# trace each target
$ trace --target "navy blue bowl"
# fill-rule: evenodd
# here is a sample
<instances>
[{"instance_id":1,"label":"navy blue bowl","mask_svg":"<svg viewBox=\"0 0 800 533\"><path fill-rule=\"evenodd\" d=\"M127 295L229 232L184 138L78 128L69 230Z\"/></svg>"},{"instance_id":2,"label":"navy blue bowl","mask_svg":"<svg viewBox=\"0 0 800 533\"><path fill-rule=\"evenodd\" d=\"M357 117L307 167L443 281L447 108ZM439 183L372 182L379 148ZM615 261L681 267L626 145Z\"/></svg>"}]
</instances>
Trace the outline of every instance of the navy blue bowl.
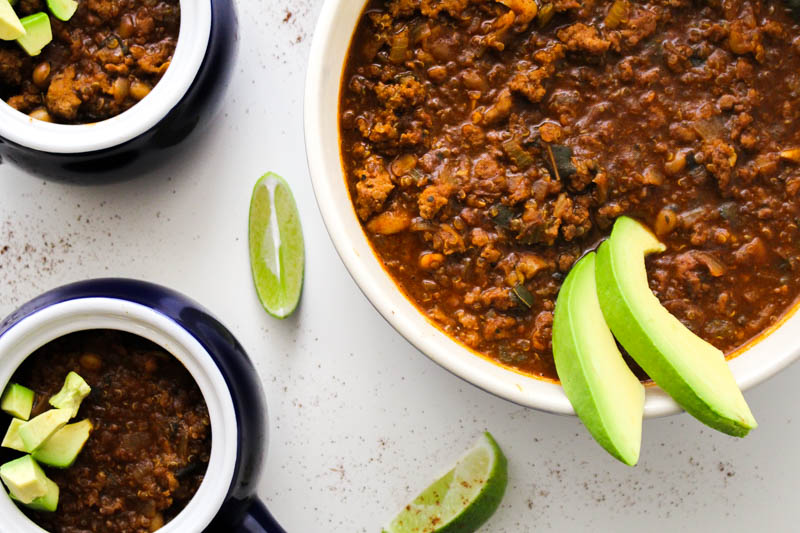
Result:
<instances>
[{"instance_id":1,"label":"navy blue bowl","mask_svg":"<svg viewBox=\"0 0 800 533\"><path fill-rule=\"evenodd\" d=\"M0 101L0 151L0 161L9 161L37 175L53 179L88 183L117 181L129 178L149 169L178 153L177 146L194 132L204 130L219 108L231 77L238 48L238 21L233 0L181 0L182 14L202 6L204 23L210 22L204 56L191 56L191 63L202 62L187 69L189 75L170 77L170 71L174 69L182 73L180 61L174 62L152 94L123 114L132 118L146 109L145 104L149 99L164 97L165 105L158 106L156 116L149 118L147 130L136 133L140 128L129 128L130 124L116 117L89 127L100 125L113 131L113 135L105 135L106 142L90 142L86 146L104 146L100 149L85 149L74 145L74 129L88 126L50 125L38 124ZM182 25L175 59L185 56L181 46L184 33L191 35L193 49L201 49L206 39L205 31L196 43L193 24L187 20L187 28ZM17 135L18 131L32 126L38 128L50 128L52 133L46 142L39 142L43 136L31 132L21 137ZM16 114L14 126L8 125L4 135L2 122L9 122L3 115L11 117ZM210 3L210 14L202 2Z\"/></svg>"},{"instance_id":2,"label":"navy blue bowl","mask_svg":"<svg viewBox=\"0 0 800 533\"><path fill-rule=\"evenodd\" d=\"M244 349L232 334L204 308L190 299L170 289L146 282L124 279L100 279L75 283L52 290L23 305L0 323L0 364L6 359L15 357L24 359L29 352L17 355L3 351L10 337L29 337L38 334L25 323L38 322L37 328L52 328L61 332L54 337L87 328L81 321L85 302L98 300L137 304L168 320L171 326L175 323L181 332L186 332L205 349L222 375L233 403L238 434L235 447L236 455L232 479L226 495L222 498L215 516L204 531L211 532L219 531L285 533L265 507L255 496L256 486L261 473L267 442L266 405L258 376ZM71 305L72 310L55 318L47 316L47 312L63 308L63 304ZM75 316L75 324L68 324L71 316ZM0 508L0 523L10 523L3 519ZM130 318L132 325L136 319Z\"/></svg>"}]
</instances>

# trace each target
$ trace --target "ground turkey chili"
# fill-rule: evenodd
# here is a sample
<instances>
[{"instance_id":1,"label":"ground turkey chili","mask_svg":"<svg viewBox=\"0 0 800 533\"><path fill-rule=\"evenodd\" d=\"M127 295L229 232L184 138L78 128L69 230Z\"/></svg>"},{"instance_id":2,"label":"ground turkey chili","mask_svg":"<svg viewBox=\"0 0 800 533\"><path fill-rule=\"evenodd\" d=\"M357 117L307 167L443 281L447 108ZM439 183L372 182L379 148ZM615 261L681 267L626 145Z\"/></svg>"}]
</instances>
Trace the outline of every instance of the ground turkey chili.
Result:
<instances>
[{"instance_id":1,"label":"ground turkey chili","mask_svg":"<svg viewBox=\"0 0 800 533\"><path fill-rule=\"evenodd\" d=\"M15 42L0 42L0 97L12 107L37 119L67 124L81 124L101 121L120 114L147 96L168 69L177 44L180 22L179 0L78 0L78 10L68 22L62 22L50 15L54 39L37 57L29 57ZM14 10L21 16L48 10L45 0L20 0Z\"/></svg>"},{"instance_id":2,"label":"ground turkey chili","mask_svg":"<svg viewBox=\"0 0 800 533\"><path fill-rule=\"evenodd\" d=\"M652 227L669 249L646 261L651 288L664 305L692 330L728 354L781 319L800 295L800 24L784 1L724 0L583 0L375 0L369 3L356 31L344 72L340 112L343 160L353 204L376 253L404 292L446 333L496 361L535 376L557 379L551 352L552 313L560 284L576 260L607 236L616 217L627 213Z\"/></svg>"},{"instance_id":3,"label":"ground turkey chili","mask_svg":"<svg viewBox=\"0 0 800 533\"><path fill-rule=\"evenodd\" d=\"M12 381L24 384L37 392L32 417L48 409L48 398L60 390L69 371L76 371L92 388L90 395L85 399L75 420L89 418L95 428L73 466L63 470L47 467L47 475L59 485L60 495L57 511L50 513L24 510L40 526L53 533L105 532L145 533L157 530L182 510L200 486L208 464L211 442L210 420L204 400L191 375L175 358L156 345L131 334L106 330L96 330L68 335L51 342L30 356L13 376Z\"/></svg>"}]
</instances>

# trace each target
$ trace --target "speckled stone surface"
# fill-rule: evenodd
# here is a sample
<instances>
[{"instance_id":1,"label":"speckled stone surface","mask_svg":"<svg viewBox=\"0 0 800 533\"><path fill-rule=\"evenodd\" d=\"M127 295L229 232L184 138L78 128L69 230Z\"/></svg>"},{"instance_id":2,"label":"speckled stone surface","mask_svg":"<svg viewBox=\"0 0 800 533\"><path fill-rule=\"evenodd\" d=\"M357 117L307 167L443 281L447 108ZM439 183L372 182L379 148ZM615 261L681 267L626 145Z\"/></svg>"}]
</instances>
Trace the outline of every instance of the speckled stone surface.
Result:
<instances>
[{"instance_id":1,"label":"speckled stone surface","mask_svg":"<svg viewBox=\"0 0 800 533\"><path fill-rule=\"evenodd\" d=\"M645 422L641 463L633 469L618 464L594 443L576 419L529 411L489 395L438 368L398 335L373 309L344 269L326 233L315 204L305 160L302 126L302 95L306 59L321 0L240 1L241 53L229 98L214 127L191 141L181 159L135 181L100 187L67 186L27 176L7 164L0 164L0 315L43 291L70 281L99 276L124 276L151 280L184 292L212 310L237 336L252 356L264 384L270 411L272 439L260 493L289 533L376 532L408 499L446 469L485 428L493 433L509 457L510 488L498 512L482 531L496 533L598 531L630 532L751 531L796 531L800 508L796 503L800 482L800 420L795 411L800 402L800 366L796 365L746 394L761 427L743 441L717 434L684 415ZM293 318L280 322L263 313L251 285L246 240L248 207L252 185L268 169L284 175L295 191L306 235L308 269L301 306Z\"/></svg>"}]
</instances>

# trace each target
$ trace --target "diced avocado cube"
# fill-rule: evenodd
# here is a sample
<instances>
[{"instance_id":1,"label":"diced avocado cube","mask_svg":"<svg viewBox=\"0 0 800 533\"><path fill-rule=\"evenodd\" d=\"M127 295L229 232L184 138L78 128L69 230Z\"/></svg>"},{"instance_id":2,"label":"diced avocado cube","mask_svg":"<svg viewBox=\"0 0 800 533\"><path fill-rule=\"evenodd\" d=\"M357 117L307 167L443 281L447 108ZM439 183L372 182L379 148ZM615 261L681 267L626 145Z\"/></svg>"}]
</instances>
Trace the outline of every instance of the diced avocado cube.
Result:
<instances>
[{"instance_id":1,"label":"diced avocado cube","mask_svg":"<svg viewBox=\"0 0 800 533\"><path fill-rule=\"evenodd\" d=\"M0 40L14 40L25 35L26 31L23 25L13 9L11 3L3 1L5 2L0 2Z\"/></svg>"},{"instance_id":2,"label":"diced avocado cube","mask_svg":"<svg viewBox=\"0 0 800 533\"><path fill-rule=\"evenodd\" d=\"M32 502L36 499L46 495L48 491L47 478L44 472L31 455L26 455L17 459L4 464L0 468L0 478L8 488L10 493L14 498L22 503L27 504Z\"/></svg>"},{"instance_id":3,"label":"diced avocado cube","mask_svg":"<svg viewBox=\"0 0 800 533\"><path fill-rule=\"evenodd\" d=\"M49 403L54 407L61 409L72 409L72 417L76 416L80 407L82 400L91 392L91 388L80 375L74 372L69 372L60 391L49 399Z\"/></svg>"},{"instance_id":4,"label":"diced avocado cube","mask_svg":"<svg viewBox=\"0 0 800 533\"><path fill-rule=\"evenodd\" d=\"M41 12L22 18L20 21L26 33L16 39L19 45L31 56L36 56L40 54L42 49L53 40L52 31L49 16L45 13Z\"/></svg>"},{"instance_id":5,"label":"diced avocado cube","mask_svg":"<svg viewBox=\"0 0 800 533\"><path fill-rule=\"evenodd\" d=\"M25 423L19 428L19 435L23 442L26 449L31 451L35 451L49 438L59 430L64 427L72 416L70 409L53 409L45 412Z\"/></svg>"},{"instance_id":6,"label":"diced avocado cube","mask_svg":"<svg viewBox=\"0 0 800 533\"><path fill-rule=\"evenodd\" d=\"M34 459L43 464L59 468L68 468L73 464L88 438L93 428L92 423L88 419L75 423L66 425L50 437L33 454Z\"/></svg>"},{"instance_id":7,"label":"diced avocado cube","mask_svg":"<svg viewBox=\"0 0 800 533\"><path fill-rule=\"evenodd\" d=\"M6 389L0 401L0 409L14 417L24 420L28 420L34 401L34 391L16 383L10 383Z\"/></svg>"},{"instance_id":8,"label":"diced avocado cube","mask_svg":"<svg viewBox=\"0 0 800 533\"><path fill-rule=\"evenodd\" d=\"M15 417L11 422L3 440L0 446L24 452L28 451L25 447L24 443L19 435L19 428L26 422Z\"/></svg>"},{"instance_id":9,"label":"diced avocado cube","mask_svg":"<svg viewBox=\"0 0 800 533\"><path fill-rule=\"evenodd\" d=\"M74 0L47 0L48 7L53 15L61 21L67 21L71 19L78 7L78 3Z\"/></svg>"},{"instance_id":10,"label":"diced avocado cube","mask_svg":"<svg viewBox=\"0 0 800 533\"><path fill-rule=\"evenodd\" d=\"M59 497L59 488L57 484L48 478L46 480L47 491L45 495L35 499L27 504L20 502L27 507L33 510L49 512L54 512L57 508ZM13 494L10 494L12 500L19 501Z\"/></svg>"}]
</instances>

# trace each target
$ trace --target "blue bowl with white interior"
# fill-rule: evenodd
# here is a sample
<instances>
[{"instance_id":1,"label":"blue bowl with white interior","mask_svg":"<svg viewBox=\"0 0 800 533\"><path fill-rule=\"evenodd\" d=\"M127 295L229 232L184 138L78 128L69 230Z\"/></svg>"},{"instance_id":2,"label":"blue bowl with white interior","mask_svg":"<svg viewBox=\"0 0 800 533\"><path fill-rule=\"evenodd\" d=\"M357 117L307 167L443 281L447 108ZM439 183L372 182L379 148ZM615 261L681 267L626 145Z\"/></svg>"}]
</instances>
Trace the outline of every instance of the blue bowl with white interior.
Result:
<instances>
[{"instance_id":1,"label":"blue bowl with white interior","mask_svg":"<svg viewBox=\"0 0 800 533\"><path fill-rule=\"evenodd\" d=\"M98 279L71 284L48 292L25 304L0 323L0 390L4 389L20 364L37 349L55 339L74 332L95 329L109 329L129 332L154 342L176 357L193 376L207 404L212 430L211 454L206 474L197 492L182 511L160 529L158 533L192 533L224 531L231 533L285 533L254 494L265 456L267 438L266 407L260 382L253 366L241 345L221 323L194 301L172 290L146 282L122 279ZM19 533L44 533L42 529L26 517L3 489L0 493L0 522L2 529Z\"/></svg>"},{"instance_id":2,"label":"blue bowl with white interior","mask_svg":"<svg viewBox=\"0 0 800 533\"><path fill-rule=\"evenodd\" d=\"M36 175L71 181L112 181L131 177L156 165L177 151L176 147L191 134L207 126L220 104L231 77L238 47L238 22L233 0L180 0L181 20L177 46L170 65L163 77L148 96L128 110L110 119L91 124L77 125L54 124L35 120L0 100L0 157L3 162L10 161Z\"/></svg>"}]
</instances>

